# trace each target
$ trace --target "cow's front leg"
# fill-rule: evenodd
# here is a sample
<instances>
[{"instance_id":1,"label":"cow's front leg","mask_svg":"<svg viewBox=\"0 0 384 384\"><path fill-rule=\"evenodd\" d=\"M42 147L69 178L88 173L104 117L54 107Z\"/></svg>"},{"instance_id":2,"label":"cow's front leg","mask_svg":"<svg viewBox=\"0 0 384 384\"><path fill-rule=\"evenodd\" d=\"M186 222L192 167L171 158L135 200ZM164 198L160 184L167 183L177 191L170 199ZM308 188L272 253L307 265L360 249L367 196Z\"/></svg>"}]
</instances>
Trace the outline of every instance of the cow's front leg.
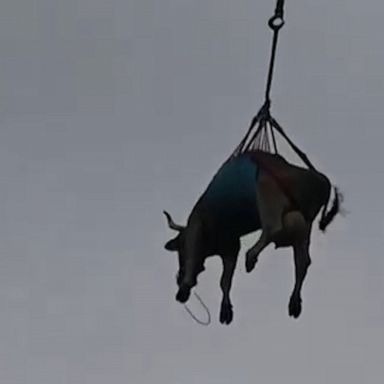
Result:
<instances>
[{"instance_id":1,"label":"cow's front leg","mask_svg":"<svg viewBox=\"0 0 384 384\"><path fill-rule=\"evenodd\" d=\"M236 254L226 255L222 255L223 270L220 282L220 286L223 294L221 305L220 316L220 322L227 325L231 323L233 319L233 311L231 302L230 297L230 291L231 289L233 276L237 261L237 251Z\"/></svg>"},{"instance_id":2,"label":"cow's front leg","mask_svg":"<svg viewBox=\"0 0 384 384\"><path fill-rule=\"evenodd\" d=\"M311 263L309 252L309 241L302 242L293 246L294 251L295 273L295 284L294 289L291 296L289 304L289 315L295 318L299 317L301 313L302 307L301 291L305 277L306 277L307 271Z\"/></svg>"},{"instance_id":3,"label":"cow's front leg","mask_svg":"<svg viewBox=\"0 0 384 384\"><path fill-rule=\"evenodd\" d=\"M253 270L258 260L258 257L261 252L269 245L271 241L265 230L263 230L261 235L259 239L253 247L249 249L246 253L246 271L249 273Z\"/></svg>"}]
</instances>

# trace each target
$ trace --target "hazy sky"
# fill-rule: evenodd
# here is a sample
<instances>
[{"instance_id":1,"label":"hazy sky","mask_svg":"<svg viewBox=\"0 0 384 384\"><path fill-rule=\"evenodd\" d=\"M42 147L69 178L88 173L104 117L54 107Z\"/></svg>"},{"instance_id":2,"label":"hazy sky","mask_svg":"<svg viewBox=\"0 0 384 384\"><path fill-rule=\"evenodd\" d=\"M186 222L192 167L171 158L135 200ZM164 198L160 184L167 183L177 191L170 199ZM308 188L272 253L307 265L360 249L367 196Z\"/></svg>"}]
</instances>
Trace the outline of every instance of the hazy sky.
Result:
<instances>
[{"instance_id":1,"label":"hazy sky","mask_svg":"<svg viewBox=\"0 0 384 384\"><path fill-rule=\"evenodd\" d=\"M345 219L338 217L325 236L316 230L313 235L312 264L303 292L304 310L298 322L288 317L288 301L293 285L292 251L267 248L251 276L245 273L243 248L233 286L234 322L229 327L218 324L221 295L218 284L220 265L217 259L210 260L197 288L213 312L213 324L206 329L195 324L175 300L176 257L162 248L171 235L161 211L167 209L182 223L217 169L243 137L251 118L262 104L271 38L266 22L276 6L273 0L2 0L0 10L0 384L8 384L281 384L346 384L379 383L383 376L384 315L383 198L384 89L382 27L383 6L380 1L364 0L286 1L286 24L280 40L273 94L273 114L292 137L345 194L345 207L350 213ZM249 247L257 236L243 239Z\"/></svg>"}]
</instances>

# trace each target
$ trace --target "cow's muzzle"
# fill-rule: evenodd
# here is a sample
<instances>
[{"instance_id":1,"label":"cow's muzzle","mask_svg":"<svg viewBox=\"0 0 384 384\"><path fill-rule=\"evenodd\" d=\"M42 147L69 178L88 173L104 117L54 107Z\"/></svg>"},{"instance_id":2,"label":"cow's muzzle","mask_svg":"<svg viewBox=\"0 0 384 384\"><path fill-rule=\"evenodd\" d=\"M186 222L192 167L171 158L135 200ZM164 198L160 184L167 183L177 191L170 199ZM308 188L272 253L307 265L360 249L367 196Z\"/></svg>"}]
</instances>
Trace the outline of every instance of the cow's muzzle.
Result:
<instances>
[{"instance_id":1,"label":"cow's muzzle","mask_svg":"<svg viewBox=\"0 0 384 384\"><path fill-rule=\"evenodd\" d=\"M176 295L176 300L181 303L186 303L190 297L191 287L190 287L186 285L182 285L179 289Z\"/></svg>"}]
</instances>

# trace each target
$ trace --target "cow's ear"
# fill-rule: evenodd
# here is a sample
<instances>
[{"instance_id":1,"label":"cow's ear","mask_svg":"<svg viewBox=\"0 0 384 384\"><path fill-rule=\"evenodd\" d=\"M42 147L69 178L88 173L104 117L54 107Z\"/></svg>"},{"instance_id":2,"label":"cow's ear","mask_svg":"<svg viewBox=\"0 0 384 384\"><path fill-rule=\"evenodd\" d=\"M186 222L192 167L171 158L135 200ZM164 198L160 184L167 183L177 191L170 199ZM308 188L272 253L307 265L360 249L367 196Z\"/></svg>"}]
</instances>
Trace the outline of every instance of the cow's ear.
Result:
<instances>
[{"instance_id":1,"label":"cow's ear","mask_svg":"<svg viewBox=\"0 0 384 384\"><path fill-rule=\"evenodd\" d=\"M176 238L172 239L165 244L165 249L169 251L178 251L179 249L179 237L177 236Z\"/></svg>"}]
</instances>

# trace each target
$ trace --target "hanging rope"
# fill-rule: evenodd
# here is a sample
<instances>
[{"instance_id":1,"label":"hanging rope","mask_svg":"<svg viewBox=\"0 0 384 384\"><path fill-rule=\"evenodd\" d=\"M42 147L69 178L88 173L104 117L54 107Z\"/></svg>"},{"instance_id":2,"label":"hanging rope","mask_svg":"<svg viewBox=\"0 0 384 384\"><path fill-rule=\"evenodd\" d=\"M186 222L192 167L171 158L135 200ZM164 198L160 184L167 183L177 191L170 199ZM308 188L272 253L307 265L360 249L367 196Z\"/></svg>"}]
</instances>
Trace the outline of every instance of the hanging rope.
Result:
<instances>
[{"instance_id":1,"label":"hanging rope","mask_svg":"<svg viewBox=\"0 0 384 384\"><path fill-rule=\"evenodd\" d=\"M274 15L269 19L268 24L273 32L272 46L265 93L265 102L257 114L252 120L249 128L245 136L233 153L232 158L242 153L254 150L261 150L261 151L278 153L277 141L275 133L278 132L309 169L315 170L315 168L305 154L293 142L284 131L283 129L271 115L270 111L271 101L270 96L275 64L279 33L284 24L284 0L277 0L277 2Z\"/></svg>"},{"instance_id":2,"label":"hanging rope","mask_svg":"<svg viewBox=\"0 0 384 384\"><path fill-rule=\"evenodd\" d=\"M185 309L192 318L193 319L199 324L205 326L206 326L210 325L211 321L211 315L209 309L200 296L195 292L194 291L194 295L201 305L205 311L207 315L207 319L205 322L197 318L185 303L184 307Z\"/></svg>"},{"instance_id":3,"label":"hanging rope","mask_svg":"<svg viewBox=\"0 0 384 384\"><path fill-rule=\"evenodd\" d=\"M265 96L266 103L270 104L270 94L273 76L274 67L276 55L278 39L280 30L284 24L284 0L277 0L277 3L274 16L270 19L268 23L269 27L273 30L273 36L272 45L271 56L268 75L267 84Z\"/></svg>"}]
</instances>

